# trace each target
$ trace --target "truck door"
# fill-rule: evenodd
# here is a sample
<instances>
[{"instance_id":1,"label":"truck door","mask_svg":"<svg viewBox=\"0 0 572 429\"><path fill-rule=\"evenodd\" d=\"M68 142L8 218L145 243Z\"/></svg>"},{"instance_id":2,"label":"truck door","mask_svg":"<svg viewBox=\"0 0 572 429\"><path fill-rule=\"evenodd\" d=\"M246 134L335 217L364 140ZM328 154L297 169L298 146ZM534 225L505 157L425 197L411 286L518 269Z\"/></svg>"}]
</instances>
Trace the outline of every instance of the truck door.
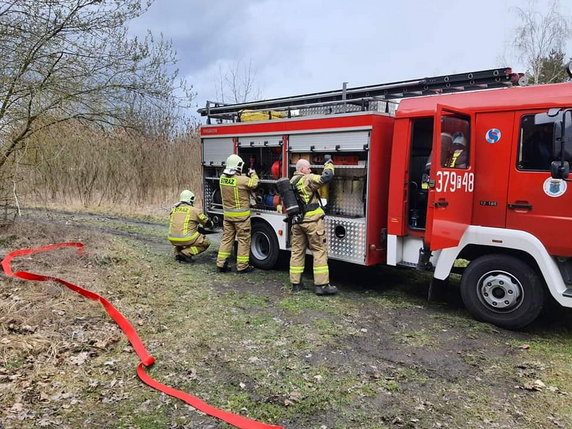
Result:
<instances>
[{"instance_id":1,"label":"truck door","mask_svg":"<svg viewBox=\"0 0 572 429\"><path fill-rule=\"evenodd\" d=\"M559 179L551 179L550 166L552 159L552 148L554 123L562 120L562 114L549 115L547 110L526 111L516 117L514 135L519 137L514 147L510 172L507 205L507 228L526 231L537 237L552 255L565 256L572 256L572 247L567 237L572 228L572 193L571 184Z\"/></svg>"},{"instance_id":2,"label":"truck door","mask_svg":"<svg viewBox=\"0 0 572 429\"><path fill-rule=\"evenodd\" d=\"M429 187L428 208L425 241L431 250L435 250L457 246L466 228L470 223L472 214L474 183L474 169L473 164L474 156L472 148L472 124L474 115L438 104L434 123L433 146Z\"/></svg>"}]
</instances>

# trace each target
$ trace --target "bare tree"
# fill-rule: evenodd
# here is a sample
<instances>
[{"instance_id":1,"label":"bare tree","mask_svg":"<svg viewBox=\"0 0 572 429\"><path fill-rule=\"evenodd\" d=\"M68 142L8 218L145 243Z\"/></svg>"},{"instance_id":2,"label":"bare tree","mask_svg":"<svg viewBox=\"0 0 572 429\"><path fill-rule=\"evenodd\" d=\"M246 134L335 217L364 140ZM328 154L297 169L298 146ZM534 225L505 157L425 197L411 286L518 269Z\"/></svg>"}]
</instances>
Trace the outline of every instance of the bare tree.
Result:
<instances>
[{"instance_id":1,"label":"bare tree","mask_svg":"<svg viewBox=\"0 0 572 429\"><path fill-rule=\"evenodd\" d=\"M185 82L177 80L177 71L172 67L176 60L171 44L161 37L156 39L149 33L142 39L129 37L127 33L128 22L144 13L154 0L0 0L0 53L2 60L0 71L0 170L15 151L25 146L28 138L35 133L55 124L71 120L87 121L100 124L104 128L134 126L133 105L155 106L158 110L167 100L172 103L175 87L186 91Z\"/></svg>"},{"instance_id":2,"label":"bare tree","mask_svg":"<svg viewBox=\"0 0 572 429\"><path fill-rule=\"evenodd\" d=\"M546 66L554 62L546 60L562 54L563 59L566 42L572 37L572 27L569 17L563 15L560 11L560 0L551 1L548 8L540 10L535 0L530 0L525 8L520 7L514 8L521 24L516 27L514 46L518 52L520 58L527 68L530 83L535 84L556 81L557 76L547 76L548 71Z\"/></svg>"},{"instance_id":3,"label":"bare tree","mask_svg":"<svg viewBox=\"0 0 572 429\"><path fill-rule=\"evenodd\" d=\"M218 101L233 103L240 103L256 99L260 97L260 90L256 85L256 73L253 67L252 60L248 60L248 64L243 63L241 59L224 68L219 64L217 88L216 87Z\"/></svg>"}]
</instances>

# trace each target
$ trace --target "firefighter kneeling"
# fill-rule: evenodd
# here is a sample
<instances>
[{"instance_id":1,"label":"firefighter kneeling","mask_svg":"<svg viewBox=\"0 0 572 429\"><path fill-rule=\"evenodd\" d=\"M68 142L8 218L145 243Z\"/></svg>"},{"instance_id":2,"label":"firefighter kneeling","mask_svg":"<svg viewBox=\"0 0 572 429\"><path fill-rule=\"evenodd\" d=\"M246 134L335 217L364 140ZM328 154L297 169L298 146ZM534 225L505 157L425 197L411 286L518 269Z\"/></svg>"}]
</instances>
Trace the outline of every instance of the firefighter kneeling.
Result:
<instances>
[{"instance_id":1,"label":"firefighter kneeling","mask_svg":"<svg viewBox=\"0 0 572 429\"><path fill-rule=\"evenodd\" d=\"M207 250L210 245L210 241L198 231L198 224L209 227L213 223L202 213L197 208L193 207L195 198L194 193L188 190L183 190L180 195L180 200L172 209L170 213L168 239L174 247L176 261L189 263L194 262L191 256L195 256Z\"/></svg>"},{"instance_id":2,"label":"firefighter kneeling","mask_svg":"<svg viewBox=\"0 0 572 429\"><path fill-rule=\"evenodd\" d=\"M324 220L325 213L321 205L317 190L323 185L331 181L334 175L334 166L331 160L325 163L322 175L311 174L310 162L301 158L296 165L296 172L290 181L303 211L293 219L291 245L290 276L293 292L298 292L303 288L301 279L305 263L306 248L309 247L313 255L313 268L315 291L316 295L333 295L337 293L337 288L329 284L329 274L327 249Z\"/></svg>"}]
</instances>

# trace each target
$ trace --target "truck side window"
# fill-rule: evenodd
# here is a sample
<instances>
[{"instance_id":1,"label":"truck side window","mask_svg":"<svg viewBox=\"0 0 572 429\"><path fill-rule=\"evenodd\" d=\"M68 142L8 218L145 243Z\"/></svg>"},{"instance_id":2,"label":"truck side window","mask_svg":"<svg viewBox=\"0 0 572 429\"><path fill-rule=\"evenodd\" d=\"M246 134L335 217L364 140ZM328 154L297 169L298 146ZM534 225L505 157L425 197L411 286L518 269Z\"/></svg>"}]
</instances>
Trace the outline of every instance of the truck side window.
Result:
<instances>
[{"instance_id":1,"label":"truck side window","mask_svg":"<svg viewBox=\"0 0 572 429\"><path fill-rule=\"evenodd\" d=\"M448 116L442 118L441 149L441 167L448 168L464 169L468 168L470 151L469 130L469 121L463 118Z\"/></svg>"},{"instance_id":2,"label":"truck side window","mask_svg":"<svg viewBox=\"0 0 572 429\"><path fill-rule=\"evenodd\" d=\"M552 159L552 149L554 120L543 121L537 118L547 116L543 114L524 115L521 120L518 169L522 170L549 171Z\"/></svg>"}]
</instances>

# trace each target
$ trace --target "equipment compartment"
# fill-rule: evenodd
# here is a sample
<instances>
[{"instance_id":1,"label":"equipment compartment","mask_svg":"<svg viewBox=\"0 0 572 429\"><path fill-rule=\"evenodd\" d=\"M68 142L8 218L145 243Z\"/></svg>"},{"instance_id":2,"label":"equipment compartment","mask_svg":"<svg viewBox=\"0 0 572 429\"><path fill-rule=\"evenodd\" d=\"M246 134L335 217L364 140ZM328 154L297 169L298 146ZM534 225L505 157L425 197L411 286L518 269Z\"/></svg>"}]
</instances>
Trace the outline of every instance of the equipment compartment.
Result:
<instances>
[{"instance_id":1,"label":"equipment compartment","mask_svg":"<svg viewBox=\"0 0 572 429\"><path fill-rule=\"evenodd\" d=\"M296 162L300 159L305 159L309 161L314 174L321 174L325 160L330 155L334 163L335 173L333 181L319 189L320 196L327 201L325 211L327 215L355 218L365 217L366 207L367 172L367 152L362 152L326 153L290 153L290 177L294 174Z\"/></svg>"}]
</instances>

